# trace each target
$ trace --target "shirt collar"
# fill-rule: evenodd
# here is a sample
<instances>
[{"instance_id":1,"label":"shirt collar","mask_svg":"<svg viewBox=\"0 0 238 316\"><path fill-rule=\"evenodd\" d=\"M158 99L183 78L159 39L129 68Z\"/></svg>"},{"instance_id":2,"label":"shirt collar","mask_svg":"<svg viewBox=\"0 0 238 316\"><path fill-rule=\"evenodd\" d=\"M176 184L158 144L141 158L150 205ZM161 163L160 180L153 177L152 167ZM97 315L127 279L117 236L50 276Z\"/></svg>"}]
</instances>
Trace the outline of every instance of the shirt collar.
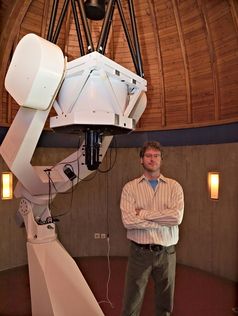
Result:
<instances>
[{"instance_id":1,"label":"shirt collar","mask_svg":"<svg viewBox=\"0 0 238 316\"><path fill-rule=\"evenodd\" d=\"M165 177L161 174L160 175L158 178L158 182L165 182L166 183L167 182L167 178ZM139 178L137 179L139 184L141 182L144 180L148 181L147 180L147 179L144 174Z\"/></svg>"}]
</instances>

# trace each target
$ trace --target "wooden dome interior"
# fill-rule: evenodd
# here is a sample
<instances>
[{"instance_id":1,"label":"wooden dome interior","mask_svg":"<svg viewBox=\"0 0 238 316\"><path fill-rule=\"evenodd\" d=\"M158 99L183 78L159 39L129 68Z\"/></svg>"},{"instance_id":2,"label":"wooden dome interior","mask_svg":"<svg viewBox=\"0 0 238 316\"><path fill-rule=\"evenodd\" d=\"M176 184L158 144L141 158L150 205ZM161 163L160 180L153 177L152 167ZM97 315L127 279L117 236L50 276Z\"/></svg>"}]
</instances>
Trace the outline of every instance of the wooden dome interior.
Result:
<instances>
[{"instance_id":1,"label":"wooden dome interior","mask_svg":"<svg viewBox=\"0 0 238 316\"><path fill-rule=\"evenodd\" d=\"M234 0L142 0L134 2L137 26L145 78L148 82L147 107L137 127L138 131L168 130L172 129L198 127L238 122L238 2ZM19 107L6 91L4 87L4 79L13 52L20 39L27 33L34 33L46 38L48 30L53 1L39 0L18 1L2 0L0 10L1 29L0 48L1 73L0 90L1 101L0 110L0 125L9 127ZM115 9L114 15L105 54L111 59L133 71L134 67L117 8ZM80 57L80 52L71 3L70 1L57 42L69 60ZM102 25L102 21L89 21L93 41L97 41ZM129 15L127 1L121 0L126 18ZM57 13L57 20L66 1L60 0Z\"/></svg>"}]
</instances>

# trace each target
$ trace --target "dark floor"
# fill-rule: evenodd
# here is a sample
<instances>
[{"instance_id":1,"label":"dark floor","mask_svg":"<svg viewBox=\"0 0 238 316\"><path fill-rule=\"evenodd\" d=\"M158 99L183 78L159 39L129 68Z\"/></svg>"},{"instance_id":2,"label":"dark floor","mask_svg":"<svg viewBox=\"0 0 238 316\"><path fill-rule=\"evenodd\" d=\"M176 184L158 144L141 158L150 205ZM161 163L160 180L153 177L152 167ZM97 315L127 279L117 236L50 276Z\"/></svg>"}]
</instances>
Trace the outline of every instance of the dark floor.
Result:
<instances>
[{"instance_id":1,"label":"dark floor","mask_svg":"<svg viewBox=\"0 0 238 316\"><path fill-rule=\"evenodd\" d=\"M238 284L230 281L215 277L207 273L181 265L177 265L177 269L175 299L175 304L173 316L236 316L231 307L238 306ZM29 281L27 266L0 272L0 316L31 316ZM84 276L98 301L104 301L106 296L108 272L107 257L90 257L76 260ZM114 307L107 303L101 303L101 308L106 316L119 316L120 314L127 258L123 257L110 257L111 275L109 286L109 298ZM151 280L146 292L141 316L153 316L153 284Z\"/></svg>"}]
</instances>

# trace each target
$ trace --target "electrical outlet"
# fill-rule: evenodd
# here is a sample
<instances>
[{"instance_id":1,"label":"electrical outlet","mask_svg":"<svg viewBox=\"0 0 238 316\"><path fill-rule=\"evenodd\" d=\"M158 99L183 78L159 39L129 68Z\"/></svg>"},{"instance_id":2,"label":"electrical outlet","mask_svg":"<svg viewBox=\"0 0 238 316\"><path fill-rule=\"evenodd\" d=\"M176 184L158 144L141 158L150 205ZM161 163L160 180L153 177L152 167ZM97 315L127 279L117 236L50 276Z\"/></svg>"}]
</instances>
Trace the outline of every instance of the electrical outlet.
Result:
<instances>
[{"instance_id":1,"label":"electrical outlet","mask_svg":"<svg viewBox=\"0 0 238 316\"><path fill-rule=\"evenodd\" d=\"M106 239L106 234L105 233L101 233L100 238L102 239Z\"/></svg>"},{"instance_id":2,"label":"electrical outlet","mask_svg":"<svg viewBox=\"0 0 238 316\"><path fill-rule=\"evenodd\" d=\"M94 239L100 239L100 233L94 233Z\"/></svg>"}]
</instances>

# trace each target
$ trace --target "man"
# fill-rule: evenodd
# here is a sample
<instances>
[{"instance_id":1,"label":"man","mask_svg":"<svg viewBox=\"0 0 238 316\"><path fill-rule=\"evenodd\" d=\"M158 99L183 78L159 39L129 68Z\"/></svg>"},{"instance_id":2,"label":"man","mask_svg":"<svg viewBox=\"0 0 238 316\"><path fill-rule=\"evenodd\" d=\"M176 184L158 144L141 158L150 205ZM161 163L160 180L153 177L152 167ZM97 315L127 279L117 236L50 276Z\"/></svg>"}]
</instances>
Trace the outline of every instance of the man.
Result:
<instances>
[{"instance_id":1,"label":"man","mask_svg":"<svg viewBox=\"0 0 238 316\"><path fill-rule=\"evenodd\" d=\"M146 142L140 152L140 160L145 172L142 176L127 183L122 190L121 201L120 205L122 214L122 221L127 230L127 237L130 241L130 250L128 262L126 281L123 305L122 316L139 316L142 304L145 290L150 275L152 276L155 286L155 304L156 316L168 316L172 314L173 304L175 277L176 259L175 246L178 241L178 226L182 221L184 209L184 199L182 187L179 183L172 179L164 177L160 172L162 157L162 149L160 143L156 142Z\"/></svg>"}]
</instances>

